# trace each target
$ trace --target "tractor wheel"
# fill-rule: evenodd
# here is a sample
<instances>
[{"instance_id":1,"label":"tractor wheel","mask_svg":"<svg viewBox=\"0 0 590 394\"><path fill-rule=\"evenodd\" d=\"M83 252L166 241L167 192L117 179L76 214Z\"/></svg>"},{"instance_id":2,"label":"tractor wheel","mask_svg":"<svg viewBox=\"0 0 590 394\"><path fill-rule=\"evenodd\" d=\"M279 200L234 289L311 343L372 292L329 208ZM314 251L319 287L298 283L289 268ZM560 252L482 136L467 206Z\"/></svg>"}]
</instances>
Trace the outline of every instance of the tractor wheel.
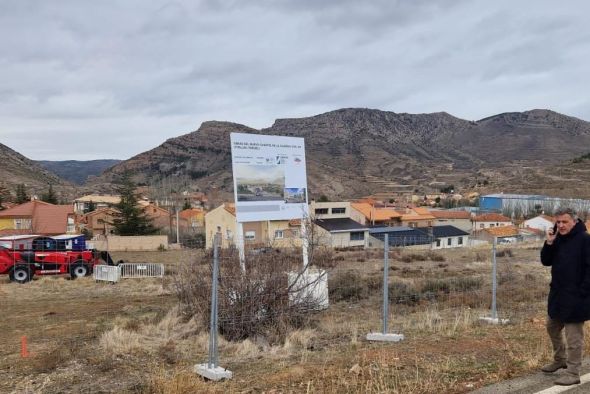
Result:
<instances>
[{"instance_id":1,"label":"tractor wheel","mask_svg":"<svg viewBox=\"0 0 590 394\"><path fill-rule=\"evenodd\" d=\"M72 279L80 278L88 275L89 274L89 270L87 266L81 262L76 262L71 266L70 273Z\"/></svg>"},{"instance_id":2,"label":"tractor wheel","mask_svg":"<svg viewBox=\"0 0 590 394\"><path fill-rule=\"evenodd\" d=\"M18 265L20 266L15 266L12 272L11 276L12 280L22 284L31 281L34 275L34 271L31 267L24 265Z\"/></svg>"}]
</instances>

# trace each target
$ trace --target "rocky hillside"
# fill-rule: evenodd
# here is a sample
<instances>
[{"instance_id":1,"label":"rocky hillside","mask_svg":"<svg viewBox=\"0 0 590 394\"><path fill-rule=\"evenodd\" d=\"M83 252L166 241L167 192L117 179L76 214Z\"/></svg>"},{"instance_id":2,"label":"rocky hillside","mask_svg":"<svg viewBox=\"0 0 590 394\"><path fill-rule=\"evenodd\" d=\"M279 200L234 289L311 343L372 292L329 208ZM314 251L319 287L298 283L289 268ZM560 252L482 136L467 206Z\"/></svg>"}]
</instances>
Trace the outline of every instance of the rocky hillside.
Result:
<instances>
[{"instance_id":1,"label":"rocky hillside","mask_svg":"<svg viewBox=\"0 0 590 394\"><path fill-rule=\"evenodd\" d=\"M58 191L70 186L67 182L60 178L55 174L43 168L35 162L6 146L0 143L0 180L0 184L7 189L14 195L17 184L25 184L28 194L39 194L47 191L49 183L54 185L54 189Z\"/></svg>"},{"instance_id":2,"label":"rocky hillside","mask_svg":"<svg viewBox=\"0 0 590 394\"><path fill-rule=\"evenodd\" d=\"M312 197L324 194L332 198L350 198L376 192L390 192L401 190L429 191L428 185L452 184L465 188L476 188L482 178L491 189L503 187L503 182L514 177L514 171L533 166L541 171L546 166L567 163L572 159L590 151L590 123L547 110L534 110L521 113L504 113L475 122L460 119L446 113L418 114L397 113L368 109L342 109L311 117L292 119L279 119L269 128L257 130L239 124L224 122L206 122L196 131L167 141L160 146L114 166L97 179L93 184L106 186L126 170L136 175L136 180L147 185L166 185L171 191L181 184L200 191L221 193L223 198L231 198L232 187L229 136L229 132L240 132L305 137L308 174L308 186Z\"/></svg>"},{"instance_id":3,"label":"rocky hillside","mask_svg":"<svg viewBox=\"0 0 590 394\"><path fill-rule=\"evenodd\" d=\"M76 161L74 160L62 161L37 161L37 163L44 168L56 174L63 179L78 185L83 185L89 177L100 175L106 169L122 161L120 160L112 160L107 159L103 160Z\"/></svg>"}]
</instances>

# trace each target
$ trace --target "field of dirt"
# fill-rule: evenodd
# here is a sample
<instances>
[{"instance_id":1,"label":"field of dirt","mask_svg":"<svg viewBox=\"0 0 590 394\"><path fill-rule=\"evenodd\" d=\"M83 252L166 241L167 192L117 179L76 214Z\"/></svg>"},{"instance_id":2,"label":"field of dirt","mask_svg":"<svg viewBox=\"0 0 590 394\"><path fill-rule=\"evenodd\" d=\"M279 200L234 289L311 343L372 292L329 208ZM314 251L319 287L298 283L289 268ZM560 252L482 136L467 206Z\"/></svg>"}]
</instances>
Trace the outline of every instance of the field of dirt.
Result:
<instances>
[{"instance_id":1,"label":"field of dirt","mask_svg":"<svg viewBox=\"0 0 590 394\"><path fill-rule=\"evenodd\" d=\"M0 392L61 393L326 392L462 393L490 383L530 372L548 359L550 354L543 324L549 271L538 263L539 245L528 245L501 250L498 256L498 317L510 319L505 325L487 325L479 321L480 316L489 314L491 295L491 254L489 248L440 251L395 251L390 254L390 332L402 332L406 339L398 343L374 343L366 341L365 334L381 330L383 251L352 251L334 252L329 272L330 308L311 315L307 326L291 332L282 344L270 344L261 337L232 342L220 338L220 365L233 371L233 379L222 382L208 382L192 372L193 364L206 362L208 341L207 322L182 314L175 293L174 276L181 264L195 264L199 251L177 251L115 254L114 258L134 262L161 262L167 266L165 279L127 279L115 284L97 283L91 278L72 280L61 277L42 277L23 285L8 282L6 277L0 281L1 318L0 326ZM22 354L22 342L26 336L28 354Z\"/></svg>"}]
</instances>

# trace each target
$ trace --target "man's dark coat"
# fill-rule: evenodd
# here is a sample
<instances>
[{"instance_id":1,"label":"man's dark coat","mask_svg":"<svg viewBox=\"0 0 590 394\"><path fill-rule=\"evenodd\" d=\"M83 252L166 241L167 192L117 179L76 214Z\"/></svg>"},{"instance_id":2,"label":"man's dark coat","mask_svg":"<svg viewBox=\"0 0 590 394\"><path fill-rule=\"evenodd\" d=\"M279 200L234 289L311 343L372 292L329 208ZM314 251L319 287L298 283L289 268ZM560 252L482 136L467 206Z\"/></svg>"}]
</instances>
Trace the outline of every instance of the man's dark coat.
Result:
<instances>
[{"instance_id":1,"label":"man's dark coat","mask_svg":"<svg viewBox=\"0 0 590 394\"><path fill-rule=\"evenodd\" d=\"M551 266L551 281L548 299L548 313L551 318L566 323L582 322L590 319L590 234L588 234L585 225L579 220L569 233L563 236L558 234L552 245L545 243L541 251L541 261L544 266Z\"/></svg>"}]
</instances>

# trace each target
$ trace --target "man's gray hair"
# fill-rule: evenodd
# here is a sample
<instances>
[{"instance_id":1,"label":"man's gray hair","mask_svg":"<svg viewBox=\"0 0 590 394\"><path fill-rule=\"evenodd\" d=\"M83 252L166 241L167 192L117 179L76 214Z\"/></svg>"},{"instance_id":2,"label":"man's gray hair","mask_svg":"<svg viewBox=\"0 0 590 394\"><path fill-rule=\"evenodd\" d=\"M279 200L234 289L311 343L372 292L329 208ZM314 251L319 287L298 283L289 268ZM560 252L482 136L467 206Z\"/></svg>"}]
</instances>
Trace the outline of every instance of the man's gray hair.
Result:
<instances>
[{"instance_id":1,"label":"man's gray hair","mask_svg":"<svg viewBox=\"0 0 590 394\"><path fill-rule=\"evenodd\" d=\"M554 216L568 215L571 216L574 221L576 221L578 218L576 211L573 208L569 207L561 207L563 208L559 208L555 211Z\"/></svg>"}]
</instances>

